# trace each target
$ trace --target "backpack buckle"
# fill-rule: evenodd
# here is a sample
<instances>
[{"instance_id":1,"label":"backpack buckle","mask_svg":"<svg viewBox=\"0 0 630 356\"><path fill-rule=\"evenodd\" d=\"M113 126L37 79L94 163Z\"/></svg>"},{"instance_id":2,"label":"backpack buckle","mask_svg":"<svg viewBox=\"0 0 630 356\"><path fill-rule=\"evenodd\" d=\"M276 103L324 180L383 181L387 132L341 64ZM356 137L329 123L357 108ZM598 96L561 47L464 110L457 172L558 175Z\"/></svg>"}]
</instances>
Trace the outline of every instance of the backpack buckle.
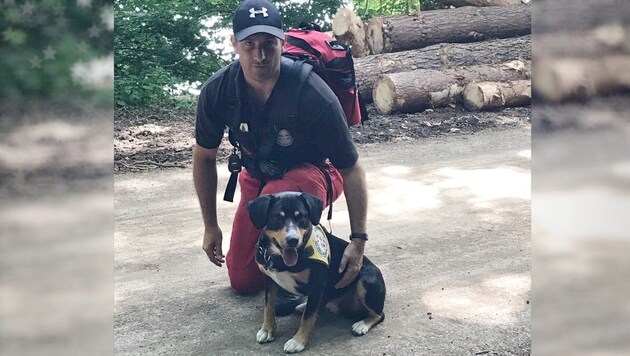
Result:
<instances>
[{"instance_id":1,"label":"backpack buckle","mask_svg":"<svg viewBox=\"0 0 630 356\"><path fill-rule=\"evenodd\" d=\"M347 47L340 42L336 40L326 40L326 43L334 50L340 50L345 51Z\"/></svg>"}]
</instances>

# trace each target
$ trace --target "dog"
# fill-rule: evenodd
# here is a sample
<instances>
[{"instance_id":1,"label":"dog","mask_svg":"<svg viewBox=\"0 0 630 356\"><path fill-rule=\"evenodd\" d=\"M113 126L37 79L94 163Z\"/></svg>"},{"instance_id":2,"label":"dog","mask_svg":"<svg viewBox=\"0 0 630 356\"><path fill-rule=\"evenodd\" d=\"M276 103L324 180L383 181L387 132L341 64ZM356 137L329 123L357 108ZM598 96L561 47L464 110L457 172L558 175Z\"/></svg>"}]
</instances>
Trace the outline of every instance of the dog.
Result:
<instances>
[{"instance_id":1,"label":"dog","mask_svg":"<svg viewBox=\"0 0 630 356\"><path fill-rule=\"evenodd\" d=\"M344 288L335 290L334 286L344 274L339 272L339 267L347 242L327 232L319 223L323 209L323 202L317 197L309 193L293 192L285 192L276 194L260 196L248 203L248 211L252 222L255 227L262 230L256 245L255 260L264 275L265 302L262 327L256 334L257 343L265 343L273 341L276 328L275 315L275 303L278 287L282 288L291 293L307 296L307 303L297 307L296 311L303 309L300 326L296 334L284 344L285 353L293 353L302 351L308 342L316 320L321 304L331 311L362 319L352 325L352 333L357 336L365 335L371 328L383 321L385 316L383 312L386 290L381 272L367 257L363 257L363 265L356 278Z\"/></svg>"}]
</instances>

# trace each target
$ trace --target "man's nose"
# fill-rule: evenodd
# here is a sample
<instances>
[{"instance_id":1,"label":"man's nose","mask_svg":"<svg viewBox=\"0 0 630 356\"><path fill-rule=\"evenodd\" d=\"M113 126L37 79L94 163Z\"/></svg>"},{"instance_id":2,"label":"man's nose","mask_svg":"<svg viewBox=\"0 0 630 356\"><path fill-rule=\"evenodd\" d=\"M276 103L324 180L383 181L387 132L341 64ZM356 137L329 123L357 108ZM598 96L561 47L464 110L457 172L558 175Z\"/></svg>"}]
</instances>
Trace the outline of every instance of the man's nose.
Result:
<instances>
[{"instance_id":1,"label":"man's nose","mask_svg":"<svg viewBox=\"0 0 630 356\"><path fill-rule=\"evenodd\" d=\"M255 60L259 62L263 62L265 58L265 53L262 46L258 46L256 49L255 54Z\"/></svg>"}]
</instances>

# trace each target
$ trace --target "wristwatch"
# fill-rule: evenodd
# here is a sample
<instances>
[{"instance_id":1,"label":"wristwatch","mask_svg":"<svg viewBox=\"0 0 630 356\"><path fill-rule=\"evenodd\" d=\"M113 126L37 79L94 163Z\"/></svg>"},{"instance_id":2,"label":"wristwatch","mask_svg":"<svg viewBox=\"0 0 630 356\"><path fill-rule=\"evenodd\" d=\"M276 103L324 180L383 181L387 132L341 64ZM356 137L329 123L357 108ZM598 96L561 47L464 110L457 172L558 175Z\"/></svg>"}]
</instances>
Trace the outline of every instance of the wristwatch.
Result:
<instances>
[{"instance_id":1,"label":"wristwatch","mask_svg":"<svg viewBox=\"0 0 630 356\"><path fill-rule=\"evenodd\" d=\"M364 240L362 241L366 241L368 240L368 236L367 233L352 233L349 238L350 240L355 239Z\"/></svg>"}]
</instances>

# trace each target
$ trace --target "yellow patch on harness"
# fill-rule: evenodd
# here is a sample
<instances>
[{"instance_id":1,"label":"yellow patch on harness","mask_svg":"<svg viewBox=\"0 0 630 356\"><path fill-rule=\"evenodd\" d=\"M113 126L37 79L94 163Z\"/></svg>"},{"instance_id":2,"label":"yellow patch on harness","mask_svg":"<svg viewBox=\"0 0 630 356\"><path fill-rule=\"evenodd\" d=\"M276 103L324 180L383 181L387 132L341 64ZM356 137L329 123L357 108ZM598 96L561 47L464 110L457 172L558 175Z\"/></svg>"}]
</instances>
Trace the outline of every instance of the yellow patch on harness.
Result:
<instances>
[{"instance_id":1,"label":"yellow patch on harness","mask_svg":"<svg viewBox=\"0 0 630 356\"><path fill-rule=\"evenodd\" d=\"M330 259L330 248L328 240L324 231L320 224L313 227L311 234L307 242L307 248L308 246L312 247L313 254L307 257L309 259L318 261L323 263L328 266Z\"/></svg>"}]
</instances>

